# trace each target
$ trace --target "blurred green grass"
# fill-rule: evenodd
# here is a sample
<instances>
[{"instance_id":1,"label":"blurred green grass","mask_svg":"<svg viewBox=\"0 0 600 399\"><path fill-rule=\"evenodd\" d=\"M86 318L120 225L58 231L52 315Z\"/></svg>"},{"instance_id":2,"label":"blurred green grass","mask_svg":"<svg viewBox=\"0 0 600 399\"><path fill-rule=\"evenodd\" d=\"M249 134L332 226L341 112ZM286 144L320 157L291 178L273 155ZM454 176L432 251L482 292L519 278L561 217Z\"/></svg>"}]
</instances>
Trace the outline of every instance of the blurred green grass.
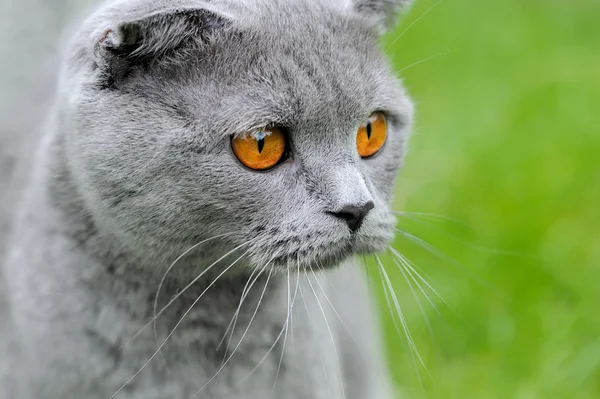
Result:
<instances>
[{"instance_id":1,"label":"blurred green grass","mask_svg":"<svg viewBox=\"0 0 600 399\"><path fill-rule=\"evenodd\" d=\"M395 380L408 398L494 398L600 398L600 152L600 128L593 116L600 111L600 0L509 0L498 2L476 2L468 0L445 0L417 21L388 51L397 70L409 67L400 74L417 105L417 121L409 155L397 185L395 210L435 213L461 222L420 216L399 216L399 227L432 244L457 262L441 259L412 240L400 235L394 246L420 267L450 307L424 286L441 317L416 288L423 313L404 278L390 259L382 258L393 281L407 324L428 370L414 364L414 359L401 340L388 313L384 311L385 331ZM384 38L384 49L437 1L419 0L396 31Z\"/></svg>"}]
</instances>

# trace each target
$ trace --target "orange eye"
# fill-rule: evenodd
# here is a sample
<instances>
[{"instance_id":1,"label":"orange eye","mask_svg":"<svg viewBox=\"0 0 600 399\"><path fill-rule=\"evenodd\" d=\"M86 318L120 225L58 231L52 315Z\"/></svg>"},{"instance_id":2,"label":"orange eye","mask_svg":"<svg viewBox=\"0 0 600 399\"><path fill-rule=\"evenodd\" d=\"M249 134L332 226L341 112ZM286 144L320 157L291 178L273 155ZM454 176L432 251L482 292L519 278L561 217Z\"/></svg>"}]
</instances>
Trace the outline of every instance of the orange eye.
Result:
<instances>
[{"instance_id":1,"label":"orange eye","mask_svg":"<svg viewBox=\"0 0 600 399\"><path fill-rule=\"evenodd\" d=\"M387 122L384 114L380 112L374 112L363 124L359 129L357 135L357 148L359 155L363 158L367 158L372 156L378 152L383 146L386 140L387 134Z\"/></svg>"},{"instance_id":2,"label":"orange eye","mask_svg":"<svg viewBox=\"0 0 600 399\"><path fill-rule=\"evenodd\" d=\"M281 160L285 153L286 145L286 137L279 128L270 128L256 131L245 136L232 138L232 148L234 153L241 163L251 169L258 170L266 170L272 168Z\"/></svg>"}]
</instances>

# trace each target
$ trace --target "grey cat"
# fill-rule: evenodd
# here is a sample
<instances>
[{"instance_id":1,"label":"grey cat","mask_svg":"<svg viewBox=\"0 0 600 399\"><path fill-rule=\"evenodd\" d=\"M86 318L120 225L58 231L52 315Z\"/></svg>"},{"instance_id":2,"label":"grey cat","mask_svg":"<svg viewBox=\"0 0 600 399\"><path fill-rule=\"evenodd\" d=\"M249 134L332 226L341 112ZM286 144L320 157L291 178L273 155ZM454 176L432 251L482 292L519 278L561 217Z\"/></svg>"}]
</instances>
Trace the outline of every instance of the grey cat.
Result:
<instances>
[{"instance_id":1,"label":"grey cat","mask_svg":"<svg viewBox=\"0 0 600 399\"><path fill-rule=\"evenodd\" d=\"M395 219L389 209L394 179L402 162L412 118L412 106L377 46L378 36L393 22L395 13L409 3L404 0L113 0L100 6L59 44L62 59L56 92L34 164L32 176L23 196L2 266L9 307L2 321L9 345L3 358L5 398L14 399L116 398L147 399L175 398L384 399L394 397L386 372L366 282L352 256L385 250L393 237Z\"/></svg>"}]
</instances>

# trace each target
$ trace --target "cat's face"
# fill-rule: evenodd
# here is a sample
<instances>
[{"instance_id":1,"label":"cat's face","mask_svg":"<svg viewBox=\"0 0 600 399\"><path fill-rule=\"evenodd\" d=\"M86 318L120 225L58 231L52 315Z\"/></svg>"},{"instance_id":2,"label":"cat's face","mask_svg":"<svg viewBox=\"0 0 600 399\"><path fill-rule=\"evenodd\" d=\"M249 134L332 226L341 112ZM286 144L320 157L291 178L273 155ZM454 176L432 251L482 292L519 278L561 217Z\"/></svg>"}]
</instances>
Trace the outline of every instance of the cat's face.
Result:
<instances>
[{"instance_id":1,"label":"cat's face","mask_svg":"<svg viewBox=\"0 0 600 399\"><path fill-rule=\"evenodd\" d=\"M98 223L124 242L147 251L177 252L211 236L228 233L218 241L224 249L238 248L254 266L293 267L329 267L354 254L384 250L393 236L395 220L389 209L394 179L402 160L413 109L377 48L377 37L360 16L305 1L289 2L262 8L258 6L239 19L219 16L219 12L160 14L138 26L119 29L94 22L95 51L80 49L76 60L72 60L65 81L70 82L62 120L69 132L68 151L75 175ZM266 171L248 168L232 148L232 139L248 137L269 127L279 127L285 144L285 154L277 164ZM362 158L357 149L357 131L375 111L387 122L385 143L374 156ZM348 209L363 211L362 223L348 223ZM209 27L194 36L186 37L190 23ZM110 8L104 14L118 13Z\"/></svg>"}]
</instances>

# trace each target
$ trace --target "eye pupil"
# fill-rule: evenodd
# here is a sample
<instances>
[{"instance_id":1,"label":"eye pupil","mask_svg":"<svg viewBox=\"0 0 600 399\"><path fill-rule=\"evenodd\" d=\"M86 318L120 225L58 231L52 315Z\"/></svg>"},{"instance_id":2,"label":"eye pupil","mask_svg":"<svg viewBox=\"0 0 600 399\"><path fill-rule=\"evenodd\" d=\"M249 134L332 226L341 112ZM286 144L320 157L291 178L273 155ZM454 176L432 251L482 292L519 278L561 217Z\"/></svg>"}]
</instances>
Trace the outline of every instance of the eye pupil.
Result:
<instances>
[{"instance_id":1,"label":"eye pupil","mask_svg":"<svg viewBox=\"0 0 600 399\"><path fill-rule=\"evenodd\" d=\"M261 138L257 140L258 150L259 153L263 153L262 152L264 148L265 142L264 138Z\"/></svg>"},{"instance_id":2,"label":"eye pupil","mask_svg":"<svg viewBox=\"0 0 600 399\"><path fill-rule=\"evenodd\" d=\"M369 140L371 139L372 129L371 123L367 123L366 127L366 131L367 137Z\"/></svg>"}]
</instances>

